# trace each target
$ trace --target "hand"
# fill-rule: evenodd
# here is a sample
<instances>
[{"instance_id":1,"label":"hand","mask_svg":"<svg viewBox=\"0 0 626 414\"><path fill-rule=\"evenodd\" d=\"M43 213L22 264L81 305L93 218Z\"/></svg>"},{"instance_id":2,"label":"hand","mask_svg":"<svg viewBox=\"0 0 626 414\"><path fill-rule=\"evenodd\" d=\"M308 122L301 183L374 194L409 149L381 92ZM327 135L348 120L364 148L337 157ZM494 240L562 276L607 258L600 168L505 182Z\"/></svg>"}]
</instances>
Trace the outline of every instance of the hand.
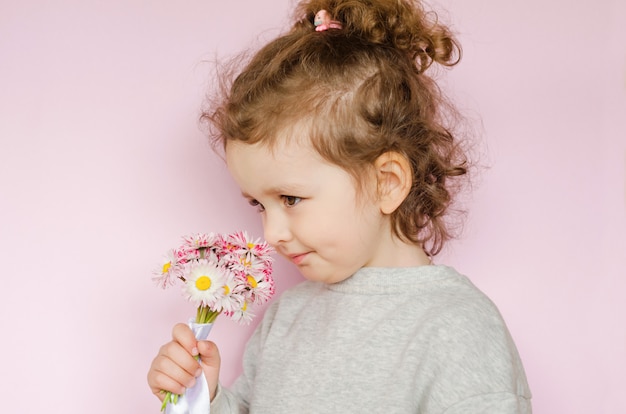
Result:
<instances>
[{"instance_id":1,"label":"hand","mask_svg":"<svg viewBox=\"0 0 626 414\"><path fill-rule=\"evenodd\" d=\"M185 389L194 385L197 377L203 370L208 383L211 400L215 397L218 382L220 365L220 358L217 346L212 341L197 341L191 329L186 324L176 324L172 332L172 340L161 347L158 354L153 361L147 376L148 383L153 393L162 401L165 396L162 390L169 391L176 394L183 394ZM200 355L200 363L195 357Z\"/></svg>"}]
</instances>

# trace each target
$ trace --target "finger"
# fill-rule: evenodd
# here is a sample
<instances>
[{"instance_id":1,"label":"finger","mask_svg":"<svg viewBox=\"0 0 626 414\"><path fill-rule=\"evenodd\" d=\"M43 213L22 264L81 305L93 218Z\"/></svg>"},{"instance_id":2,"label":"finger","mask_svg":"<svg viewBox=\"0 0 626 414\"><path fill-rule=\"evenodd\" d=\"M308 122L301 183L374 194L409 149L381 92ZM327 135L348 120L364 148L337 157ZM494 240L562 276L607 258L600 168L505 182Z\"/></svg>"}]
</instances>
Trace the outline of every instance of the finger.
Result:
<instances>
[{"instance_id":1,"label":"finger","mask_svg":"<svg viewBox=\"0 0 626 414\"><path fill-rule=\"evenodd\" d=\"M221 360L218 348L214 342L210 341L198 341L197 345L201 361L205 365L219 368Z\"/></svg>"},{"instance_id":2,"label":"finger","mask_svg":"<svg viewBox=\"0 0 626 414\"><path fill-rule=\"evenodd\" d=\"M162 346L159 355L165 357L166 361L161 361L166 367L170 367L168 361L170 361L177 367L185 371L191 375L195 375L200 367L197 359L191 354L179 343L172 341Z\"/></svg>"},{"instance_id":3,"label":"finger","mask_svg":"<svg viewBox=\"0 0 626 414\"><path fill-rule=\"evenodd\" d=\"M198 354L197 345L197 340L194 334L187 324L178 323L174 327L172 331L172 337L175 342L177 342L192 355L194 356Z\"/></svg>"},{"instance_id":4,"label":"finger","mask_svg":"<svg viewBox=\"0 0 626 414\"><path fill-rule=\"evenodd\" d=\"M148 376L148 381L152 392L161 402L165 398L166 390L174 394L181 394L185 392L185 387L181 384L169 377L163 373L159 372L151 371ZM156 386L152 384L161 384Z\"/></svg>"},{"instance_id":5,"label":"finger","mask_svg":"<svg viewBox=\"0 0 626 414\"><path fill-rule=\"evenodd\" d=\"M197 362L194 360L195 369L191 373L186 369L182 367L174 361L165 356L161 355L154 360L151 368L148 374L148 382L153 392L159 396L157 393L161 390L169 391L178 394L182 394L186 388L192 387L195 383L195 377L201 374L201 369Z\"/></svg>"},{"instance_id":6,"label":"finger","mask_svg":"<svg viewBox=\"0 0 626 414\"><path fill-rule=\"evenodd\" d=\"M200 354L200 361L208 384L211 400L215 397L218 383L221 359L218 348L217 348L216 344L210 341L198 341L198 347Z\"/></svg>"}]
</instances>

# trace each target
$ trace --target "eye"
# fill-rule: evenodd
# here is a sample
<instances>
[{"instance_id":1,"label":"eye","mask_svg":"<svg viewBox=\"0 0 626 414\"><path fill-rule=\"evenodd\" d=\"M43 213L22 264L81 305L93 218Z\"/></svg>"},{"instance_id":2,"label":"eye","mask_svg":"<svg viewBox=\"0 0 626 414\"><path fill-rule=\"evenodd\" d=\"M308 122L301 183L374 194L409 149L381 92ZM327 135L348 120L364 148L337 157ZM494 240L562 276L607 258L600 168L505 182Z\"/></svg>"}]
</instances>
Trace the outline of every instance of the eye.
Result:
<instances>
[{"instance_id":1,"label":"eye","mask_svg":"<svg viewBox=\"0 0 626 414\"><path fill-rule=\"evenodd\" d=\"M292 207L298 204L302 199L299 197L293 196L289 196L286 195L282 196L284 203L287 207Z\"/></svg>"},{"instance_id":2,"label":"eye","mask_svg":"<svg viewBox=\"0 0 626 414\"><path fill-rule=\"evenodd\" d=\"M256 207L256 208L258 212L262 212L265 210L263 205L256 200L255 199L251 199L248 201L251 206Z\"/></svg>"}]
</instances>

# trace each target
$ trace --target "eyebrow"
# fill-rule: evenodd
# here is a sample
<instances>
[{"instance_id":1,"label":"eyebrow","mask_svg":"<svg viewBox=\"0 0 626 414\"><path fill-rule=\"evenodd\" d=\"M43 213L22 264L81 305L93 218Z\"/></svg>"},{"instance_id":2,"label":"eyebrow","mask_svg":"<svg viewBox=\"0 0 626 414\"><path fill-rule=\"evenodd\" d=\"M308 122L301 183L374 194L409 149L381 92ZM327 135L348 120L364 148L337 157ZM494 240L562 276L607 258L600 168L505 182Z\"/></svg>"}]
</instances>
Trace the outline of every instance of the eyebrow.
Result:
<instances>
[{"instance_id":1,"label":"eyebrow","mask_svg":"<svg viewBox=\"0 0 626 414\"><path fill-rule=\"evenodd\" d=\"M300 185L293 184L277 187L272 187L268 189L263 191L263 194L280 195L293 195L301 193L304 191L304 187ZM252 199L256 198L243 191L241 193L244 198Z\"/></svg>"}]
</instances>

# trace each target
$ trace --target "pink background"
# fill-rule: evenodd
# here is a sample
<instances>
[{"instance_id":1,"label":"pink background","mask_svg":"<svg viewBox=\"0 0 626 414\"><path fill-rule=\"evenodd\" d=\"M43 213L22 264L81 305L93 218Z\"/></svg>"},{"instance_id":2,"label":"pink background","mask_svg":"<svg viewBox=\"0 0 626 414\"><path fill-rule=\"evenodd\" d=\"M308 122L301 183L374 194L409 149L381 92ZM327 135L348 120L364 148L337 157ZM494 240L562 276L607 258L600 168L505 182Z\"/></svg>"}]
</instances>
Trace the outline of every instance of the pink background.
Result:
<instances>
[{"instance_id":1,"label":"pink background","mask_svg":"<svg viewBox=\"0 0 626 414\"><path fill-rule=\"evenodd\" d=\"M150 282L150 273L162 254L188 232L247 230L258 236L262 232L255 213L242 201L221 160L212 153L196 121L210 77L211 60L275 36L291 10L290 1L97 1L59 0L55 2L0 1L0 264L2 268L0 387L3 391L2 413L159 413L159 405L148 389L145 378L150 362L176 322L185 320L194 312L177 291L160 291ZM516 340L533 390L535 413L626 413L626 270L626 165L626 3L622 0L509 0L440 0L443 19L454 24L465 50L464 62L446 77L446 86L483 134L483 161L490 165L476 184L463 239L451 244L439 262L451 263L468 276L498 304ZM221 345L224 362L223 382L229 384L239 371L239 356L252 327L242 328L220 319L211 336ZM276 267L279 292L300 280L293 266L279 260Z\"/></svg>"}]
</instances>

